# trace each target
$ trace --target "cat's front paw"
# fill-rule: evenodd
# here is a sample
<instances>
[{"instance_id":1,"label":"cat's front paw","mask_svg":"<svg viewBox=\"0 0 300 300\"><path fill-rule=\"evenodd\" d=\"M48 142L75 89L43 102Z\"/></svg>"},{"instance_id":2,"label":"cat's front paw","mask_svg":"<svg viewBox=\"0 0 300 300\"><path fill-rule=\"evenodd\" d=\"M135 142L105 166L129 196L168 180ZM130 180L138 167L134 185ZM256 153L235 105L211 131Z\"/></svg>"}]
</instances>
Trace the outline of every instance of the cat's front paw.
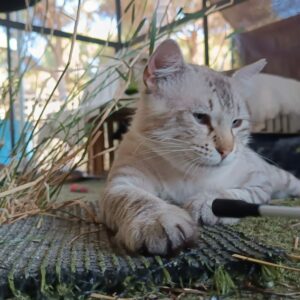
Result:
<instances>
[{"instance_id":1,"label":"cat's front paw","mask_svg":"<svg viewBox=\"0 0 300 300\"><path fill-rule=\"evenodd\" d=\"M210 225L214 225L220 223L221 220L222 219L216 216L215 216L212 210L212 204L213 200L207 200L209 201L205 201L200 208L199 213L199 221L203 223L204 224Z\"/></svg>"},{"instance_id":2,"label":"cat's front paw","mask_svg":"<svg viewBox=\"0 0 300 300\"><path fill-rule=\"evenodd\" d=\"M195 222L204 224L209 225L214 225L218 223L219 223L219 218L213 214L212 209L212 203L215 198L215 196L210 193L205 193L205 192L200 195L198 195L193 199L190 200L184 207L189 213L192 217L192 218Z\"/></svg>"},{"instance_id":3,"label":"cat's front paw","mask_svg":"<svg viewBox=\"0 0 300 300\"><path fill-rule=\"evenodd\" d=\"M218 217L213 213L212 208L212 204L214 200L218 198L217 194L213 196L209 195L205 195L205 192L202 197L206 200L197 199L193 201L190 202L185 208L189 213L192 217L194 221L207 225L212 225L221 224L232 225L238 223L239 219L231 218L224 218Z\"/></svg>"},{"instance_id":4,"label":"cat's front paw","mask_svg":"<svg viewBox=\"0 0 300 300\"><path fill-rule=\"evenodd\" d=\"M136 252L142 250L152 254L165 255L181 248L192 242L195 236L196 224L185 210L173 205L165 205L163 208L147 211L134 217L130 222L122 227L117 234L117 239L124 244L131 251Z\"/></svg>"},{"instance_id":5,"label":"cat's front paw","mask_svg":"<svg viewBox=\"0 0 300 300\"><path fill-rule=\"evenodd\" d=\"M237 218L229 218L219 217L215 216L212 210L212 202L214 201L208 201L204 203L205 204L201 207L200 214L200 220L201 220L203 224L212 225L218 224L231 225L237 224L239 221L239 219Z\"/></svg>"}]
</instances>

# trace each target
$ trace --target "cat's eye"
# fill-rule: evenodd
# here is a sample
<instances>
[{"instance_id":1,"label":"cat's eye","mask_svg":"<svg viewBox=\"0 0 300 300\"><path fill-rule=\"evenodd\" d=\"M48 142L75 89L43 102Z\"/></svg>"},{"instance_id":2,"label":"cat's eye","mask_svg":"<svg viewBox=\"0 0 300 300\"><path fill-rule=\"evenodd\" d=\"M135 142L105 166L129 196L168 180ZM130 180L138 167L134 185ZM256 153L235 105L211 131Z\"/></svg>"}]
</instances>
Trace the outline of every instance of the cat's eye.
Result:
<instances>
[{"instance_id":1,"label":"cat's eye","mask_svg":"<svg viewBox=\"0 0 300 300\"><path fill-rule=\"evenodd\" d=\"M235 119L232 124L232 128L237 128L241 126L242 122L242 120L240 119Z\"/></svg>"},{"instance_id":2,"label":"cat's eye","mask_svg":"<svg viewBox=\"0 0 300 300\"><path fill-rule=\"evenodd\" d=\"M202 124L206 125L210 124L210 119L209 115L201 113L194 113L193 115L200 124Z\"/></svg>"}]
</instances>

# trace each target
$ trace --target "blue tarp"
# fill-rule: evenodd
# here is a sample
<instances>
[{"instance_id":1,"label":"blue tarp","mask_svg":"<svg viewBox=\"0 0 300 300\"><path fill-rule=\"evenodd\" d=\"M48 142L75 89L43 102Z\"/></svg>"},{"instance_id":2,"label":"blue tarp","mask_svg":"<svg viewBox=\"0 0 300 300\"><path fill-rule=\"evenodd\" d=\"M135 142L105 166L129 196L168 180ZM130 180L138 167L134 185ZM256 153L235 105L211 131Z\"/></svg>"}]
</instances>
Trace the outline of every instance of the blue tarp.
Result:
<instances>
[{"instance_id":1,"label":"blue tarp","mask_svg":"<svg viewBox=\"0 0 300 300\"><path fill-rule=\"evenodd\" d=\"M0 120L0 145L3 147L0 147L0 163L5 165L9 163L11 159L11 150L12 152L11 144L10 123L7 119L5 120ZM22 128L20 128L20 123L17 119L14 123L15 135L15 144L16 146L19 142L21 146L16 149L16 157L17 159L21 157L21 154L25 144L29 140L32 130L32 125L27 122L24 126L24 133L22 136ZM31 140L26 148L26 152L28 156L28 154L32 148L32 142ZM23 140L24 141L20 141L21 135Z\"/></svg>"}]
</instances>

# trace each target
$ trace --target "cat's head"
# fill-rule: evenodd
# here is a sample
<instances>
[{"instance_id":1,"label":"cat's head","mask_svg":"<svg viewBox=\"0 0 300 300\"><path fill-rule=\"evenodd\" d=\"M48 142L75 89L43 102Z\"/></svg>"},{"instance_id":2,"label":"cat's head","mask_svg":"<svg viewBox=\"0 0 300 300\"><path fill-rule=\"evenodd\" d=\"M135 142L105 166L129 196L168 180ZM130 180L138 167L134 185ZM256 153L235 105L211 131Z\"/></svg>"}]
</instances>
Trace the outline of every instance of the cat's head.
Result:
<instances>
[{"instance_id":1,"label":"cat's head","mask_svg":"<svg viewBox=\"0 0 300 300\"><path fill-rule=\"evenodd\" d=\"M202 66L192 65L185 63L179 47L175 41L167 40L160 44L149 60L144 72L143 77L146 88L146 93L139 112L139 130L147 137L156 143L157 151L163 155L176 160L180 158L204 166L216 166L233 161L236 156L244 147L248 141L250 126L250 118L244 96L247 92L251 78L263 68L266 62L262 60L238 70L233 76L228 77L223 74Z\"/></svg>"}]
</instances>

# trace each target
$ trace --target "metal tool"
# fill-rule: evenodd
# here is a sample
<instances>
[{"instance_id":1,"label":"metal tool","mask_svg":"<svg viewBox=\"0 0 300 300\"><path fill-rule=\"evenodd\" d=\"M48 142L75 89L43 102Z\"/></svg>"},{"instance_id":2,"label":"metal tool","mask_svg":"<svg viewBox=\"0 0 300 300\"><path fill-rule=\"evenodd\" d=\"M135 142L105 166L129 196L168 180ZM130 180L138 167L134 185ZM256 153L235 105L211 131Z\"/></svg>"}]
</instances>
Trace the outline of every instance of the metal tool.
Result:
<instances>
[{"instance_id":1,"label":"metal tool","mask_svg":"<svg viewBox=\"0 0 300 300\"><path fill-rule=\"evenodd\" d=\"M292 207L271 205L259 204L248 203L242 200L226 199L215 199L212 204L212 210L215 215L219 217L241 218L246 217L253 216L257 217L258 216L281 217L296 218L300 218L300 207Z\"/></svg>"}]
</instances>

